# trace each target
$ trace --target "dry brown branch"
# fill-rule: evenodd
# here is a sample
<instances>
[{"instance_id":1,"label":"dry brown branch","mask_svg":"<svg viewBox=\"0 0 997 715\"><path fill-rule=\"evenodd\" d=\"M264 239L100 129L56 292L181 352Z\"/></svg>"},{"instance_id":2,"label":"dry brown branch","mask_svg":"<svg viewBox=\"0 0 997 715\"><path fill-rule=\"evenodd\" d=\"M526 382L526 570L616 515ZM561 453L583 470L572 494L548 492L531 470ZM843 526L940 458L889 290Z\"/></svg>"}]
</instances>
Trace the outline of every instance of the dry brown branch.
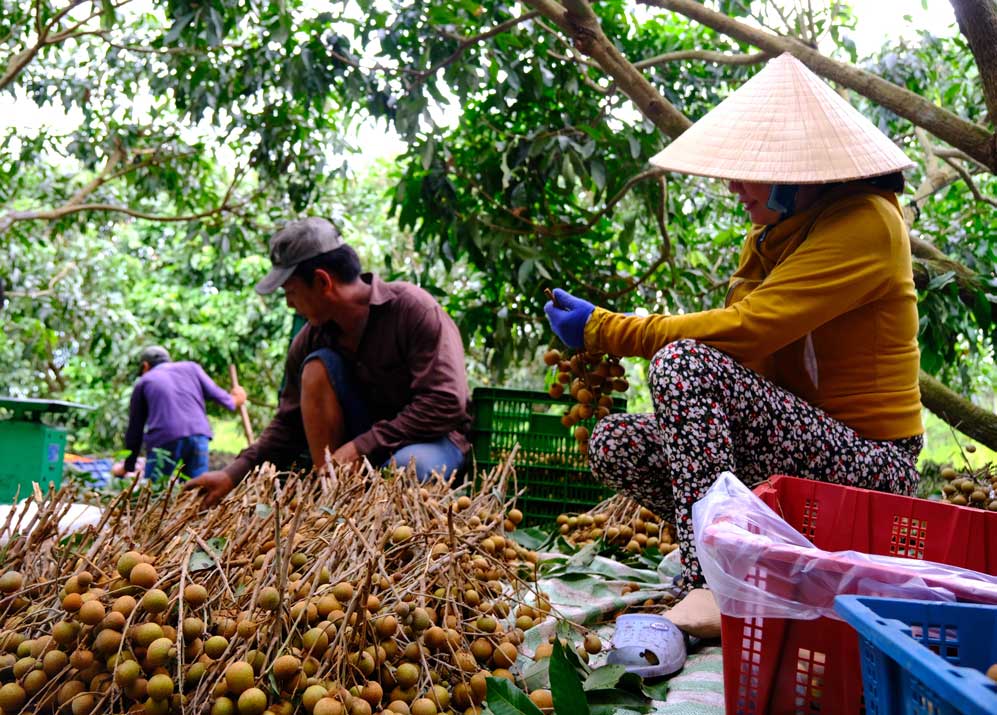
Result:
<instances>
[{"instance_id":1,"label":"dry brown branch","mask_svg":"<svg viewBox=\"0 0 997 715\"><path fill-rule=\"evenodd\" d=\"M39 510L32 518L10 512L2 533L9 536L1 572L18 574L19 587L0 592L1 651L10 645L13 632L36 639L58 632L60 647L98 655L82 686L91 697L73 711L123 714L145 698L119 677L113 664L136 659L145 679L157 672L170 674L188 712L206 712L225 692L225 669L231 663L244 660L255 665L254 683L275 709L292 711L304 686L293 687L274 671L277 656L293 655L326 694L350 702L338 689L383 680L385 697L392 686L391 673L402 663L418 663L420 693L432 688L431 672L450 688L471 683L474 670L488 665L488 654L472 656L472 641L487 650L504 643L520 646L523 634L511 622L529 612L530 622L548 620L549 604L533 582L537 557L507 537L511 504L503 499L516 450L491 473L479 474L480 490L453 491L441 475L421 485L410 467L385 475L369 466L320 474L279 473L267 464L244 481L218 506L207 512L199 508L200 496L192 492L153 494L146 483L118 496L105 509L99 524L72 538L58 528L58 519L81 494L70 487L38 497ZM26 708L42 707L50 696L76 689L77 668L62 668L26 697ZM80 625L81 613L69 602L80 593L80 601L96 601L112 612L99 625ZM165 661L155 660L137 638L149 629L173 642ZM169 602L164 612L150 611L145 598L149 587L164 591ZM261 601L264 589L278 589L278 604ZM130 594L139 603L125 608L116 599ZM138 580L139 564L149 580ZM204 586L206 601L195 592Z\"/></svg>"}]
</instances>

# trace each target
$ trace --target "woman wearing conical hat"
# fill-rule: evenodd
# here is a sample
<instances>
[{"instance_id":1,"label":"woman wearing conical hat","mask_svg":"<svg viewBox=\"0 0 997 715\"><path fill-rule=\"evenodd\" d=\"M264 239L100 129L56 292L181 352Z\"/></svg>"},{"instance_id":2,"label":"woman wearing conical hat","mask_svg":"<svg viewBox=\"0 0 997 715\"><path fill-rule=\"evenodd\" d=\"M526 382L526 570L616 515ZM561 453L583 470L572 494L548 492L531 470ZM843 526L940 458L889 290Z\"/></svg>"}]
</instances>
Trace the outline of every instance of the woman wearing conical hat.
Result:
<instances>
[{"instance_id":1,"label":"woman wearing conical hat","mask_svg":"<svg viewBox=\"0 0 997 715\"><path fill-rule=\"evenodd\" d=\"M596 426L589 447L590 466L596 477L675 523L687 586L703 583L692 540L691 508L722 471L729 470L750 485L780 473L906 495L913 494L919 478L914 464L922 446L917 310L908 237L897 198L904 185L901 171L913 164L888 138L796 59L787 54L777 58L650 161L663 169L727 180L752 220L723 308L682 315L631 316L609 312L559 290L544 309L555 332L567 345L590 352L650 358L649 383L655 414L609 415Z\"/></svg>"}]
</instances>

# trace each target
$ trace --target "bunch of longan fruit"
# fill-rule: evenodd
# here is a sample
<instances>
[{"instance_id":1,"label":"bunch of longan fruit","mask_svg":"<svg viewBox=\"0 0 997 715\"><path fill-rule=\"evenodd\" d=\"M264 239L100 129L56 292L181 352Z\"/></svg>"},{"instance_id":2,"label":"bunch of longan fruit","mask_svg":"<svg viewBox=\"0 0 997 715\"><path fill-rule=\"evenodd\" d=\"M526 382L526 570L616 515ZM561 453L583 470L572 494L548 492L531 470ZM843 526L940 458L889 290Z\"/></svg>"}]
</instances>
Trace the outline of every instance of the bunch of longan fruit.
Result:
<instances>
[{"instance_id":1,"label":"bunch of longan fruit","mask_svg":"<svg viewBox=\"0 0 997 715\"><path fill-rule=\"evenodd\" d=\"M612 392L625 392L630 388L625 376L625 370L618 357L606 355L593 355L580 351L573 354L562 354L558 349L549 349L544 356L544 363L556 369L556 380L549 389L549 395L557 400L567 392L577 403L560 419L565 427L574 429L573 434L583 455L587 453L590 434L588 427L578 423L594 417L596 422L609 414L613 405Z\"/></svg>"},{"instance_id":2,"label":"bunch of longan fruit","mask_svg":"<svg viewBox=\"0 0 997 715\"><path fill-rule=\"evenodd\" d=\"M568 542L577 546L590 544L601 538L631 553L642 553L650 549L656 549L664 555L678 548L675 538L673 525L658 518L654 513L622 495L617 495L585 513L577 515L561 514L556 519L559 532Z\"/></svg>"},{"instance_id":3,"label":"bunch of longan fruit","mask_svg":"<svg viewBox=\"0 0 997 715\"><path fill-rule=\"evenodd\" d=\"M940 487L945 500L952 504L963 506L970 506L997 512L997 472L991 464L975 472L971 470L960 472L950 466L941 469L940 476L946 481Z\"/></svg>"}]
</instances>

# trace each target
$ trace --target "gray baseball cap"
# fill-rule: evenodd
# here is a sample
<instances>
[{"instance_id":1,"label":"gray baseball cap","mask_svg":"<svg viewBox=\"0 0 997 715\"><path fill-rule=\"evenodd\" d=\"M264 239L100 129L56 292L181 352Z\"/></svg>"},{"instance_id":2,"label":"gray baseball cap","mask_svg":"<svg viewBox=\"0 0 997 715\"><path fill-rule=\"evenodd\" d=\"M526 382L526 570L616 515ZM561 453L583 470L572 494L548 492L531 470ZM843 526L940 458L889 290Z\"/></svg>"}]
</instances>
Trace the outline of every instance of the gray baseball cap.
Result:
<instances>
[{"instance_id":1,"label":"gray baseball cap","mask_svg":"<svg viewBox=\"0 0 997 715\"><path fill-rule=\"evenodd\" d=\"M255 286L256 292L262 295L273 293L287 281L300 263L343 246L344 242L337 228L328 220L316 217L310 217L305 219L289 222L270 238L269 250L272 267L268 274Z\"/></svg>"}]
</instances>

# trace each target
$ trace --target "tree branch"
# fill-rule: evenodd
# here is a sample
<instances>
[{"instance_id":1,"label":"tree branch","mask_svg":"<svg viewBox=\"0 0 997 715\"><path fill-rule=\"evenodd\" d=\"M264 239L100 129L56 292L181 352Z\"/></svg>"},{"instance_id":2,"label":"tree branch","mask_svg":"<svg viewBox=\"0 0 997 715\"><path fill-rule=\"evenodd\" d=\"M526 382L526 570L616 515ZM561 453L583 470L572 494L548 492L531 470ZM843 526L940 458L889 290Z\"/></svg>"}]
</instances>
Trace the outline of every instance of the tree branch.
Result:
<instances>
[{"instance_id":1,"label":"tree branch","mask_svg":"<svg viewBox=\"0 0 997 715\"><path fill-rule=\"evenodd\" d=\"M458 40L458 47L452 54L425 70L409 70L409 74L418 77L417 84L458 60L469 48L483 41L502 33L513 27L537 16L538 12L534 10L505 21L482 33L469 37L463 37L459 35L447 35L451 39Z\"/></svg>"},{"instance_id":2,"label":"tree branch","mask_svg":"<svg viewBox=\"0 0 997 715\"><path fill-rule=\"evenodd\" d=\"M763 62L772 57L772 53L762 52L750 54L732 55L721 52L702 50L686 50L667 53L632 63L638 69L644 69L674 61L691 60L698 60L728 65L744 66L757 64Z\"/></svg>"},{"instance_id":3,"label":"tree branch","mask_svg":"<svg viewBox=\"0 0 997 715\"><path fill-rule=\"evenodd\" d=\"M671 138L676 137L691 125L691 121L660 94L650 83L620 52L604 33L598 19L586 0L567 0L563 6L554 0L525 0L528 4L537 10L573 40L576 49L596 61L602 70L613 78L619 86L657 128Z\"/></svg>"},{"instance_id":4,"label":"tree branch","mask_svg":"<svg viewBox=\"0 0 997 715\"><path fill-rule=\"evenodd\" d=\"M110 204L97 203L93 204L82 204L71 206L63 206L56 209L8 212L0 221L0 234L14 223L29 220L54 220L69 215L84 212L110 212L121 213L134 218L160 222L181 222L195 220L222 213L228 212L242 205L247 202L241 202L228 206L223 204L215 208L194 214L167 216L139 211L128 207Z\"/></svg>"},{"instance_id":5,"label":"tree branch","mask_svg":"<svg viewBox=\"0 0 997 715\"><path fill-rule=\"evenodd\" d=\"M39 291L9 291L7 295L13 297L27 297L32 299L49 296L52 293L56 285L68 275L77 265L75 261L70 261L55 275L48 282L47 288Z\"/></svg>"},{"instance_id":6,"label":"tree branch","mask_svg":"<svg viewBox=\"0 0 997 715\"><path fill-rule=\"evenodd\" d=\"M226 50L237 49L242 49L243 45L236 43L223 43L203 48L179 47L151 47L119 44L109 39L106 31L101 30L91 33L100 39L107 45L116 49L141 54L172 55L196 55L203 56ZM334 52L329 53L350 65L349 60Z\"/></svg>"},{"instance_id":7,"label":"tree branch","mask_svg":"<svg viewBox=\"0 0 997 715\"><path fill-rule=\"evenodd\" d=\"M988 171L987 167L960 150L947 147L932 147L936 157L945 158L957 159L972 163L981 170Z\"/></svg>"},{"instance_id":8,"label":"tree branch","mask_svg":"<svg viewBox=\"0 0 997 715\"><path fill-rule=\"evenodd\" d=\"M579 65L585 68L590 68L602 71L601 67L595 62L583 56L555 29L539 18L536 24L543 29L567 49L568 55L563 55L551 49L547 49L548 56L567 62ZM617 87L615 82L611 82L605 87L600 86L597 82L590 78L587 72L583 71L578 74L584 83L598 93L608 96L615 94Z\"/></svg>"},{"instance_id":9,"label":"tree branch","mask_svg":"<svg viewBox=\"0 0 997 715\"><path fill-rule=\"evenodd\" d=\"M14 80L34 58L42 48L42 44L36 43L36 44L14 55L7 65L2 75L0 75L0 91L8 85L14 81Z\"/></svg>"},{"instance_id":10,"label":"tree branch","mask_svg":"<svg viewBox=\"0 0 997 715\"><path fill-rule=\"evenodd\" d=\"M90 182L82 187L68 200L66 205L80 205L86 197L90 195L106 182L112 178L112 172L115 168L126 155L119 145L112 151L98 175ZM132 169L126 169L126 172Z\"/></svg>"},{"instance_id":11,"label":"tree branch","mask_svg":"<svg viewBox=\"0 0 997 715\"><path fill-rule=\"evenodd\" d=\"M922 404L937 416L963 433L991 449L997 450L997 416L979 407L950 389L938 380L922 370L919 377Z\"/></svg>"},{"instance_id":12,"label":"tree branch","mask_svg":"<svg viewBox=\"0 0 997 715\"><path fill-rule=\"evenodd\" d=\"M99 6L101 10L93 10L84 20L75 20L69 28L53 33L57 26L78 6L82 4L81 0L73 0L53 16L47 23L43 23L41 17L41 1L37 0L34 4L36 15L36 38L34 44L15 54L8 63L0 77L0 91L13 82L42 49L48 46L58 44L66 40L90 35L103 36L103 30L91 30L79 31L80 27L103 15L104 7L96 2L92 3L95 8ZM113 4L113 9L117 9L133 0L121 0Z\"/></svg>"},{"instance_id":13,"label":"tree branch","mask_svg":"<svg viewBox=\"0 0 997 715\"><path fill-rule=\"evenodd\" d=\"M643 4L677 12L716 31L774 54L789 52L816 73L853 90L897 114L926 129L937 137L964 151L992 171L997 173L997 136L979 126L937 106L927 99L854 66L831 59L795 39L775 35L749 26L723 14L714 11L694 0L638 0Z\"/></svg>"},{"instance_id":14,"label":"tree branch","mask_svg":"<svg viewBox=\"0 0 997 715\"><path fill-rule=\"evenodd\" d=\"M960 30L967 40L973 55L980 75L985 103L991 118L997 117L997 4L992 0L950 0Z\"/></svg>"},{"instance_id":15,"label":"tree branch","mask_svg":"<svg viewBox=\"0 0 997 715\"><path fill-rule=\"evenodd\" d=\"M238 168L220 204L214 208L194 214L167 216L144 212L125 206L103 203L74 203L75 198L81 195L82 190L65 204L55 209L41 209L9 212L0 217L0 234L6 232L14 223L33 220L55 220L65 216L83 212L108 212L121 213L134 218L159 222L175 223L200 219L219 214L233 212L238 208L248 203L249 199L233 204L229 203L235 186L245 170Z\"/></svg>"},{"instance_id":16,"label":"tree branch","mask_svg":"<svg viewBox=\"0 0 997 715\"><path fill-rule=\"evenodd\" d=\"M997 200L983 196L973 180L971 174L962 167L953 159L942 157L942 160L956 172L963 180L976 200L990 205L997 208Z\"/></svg>"}]
</instances>

